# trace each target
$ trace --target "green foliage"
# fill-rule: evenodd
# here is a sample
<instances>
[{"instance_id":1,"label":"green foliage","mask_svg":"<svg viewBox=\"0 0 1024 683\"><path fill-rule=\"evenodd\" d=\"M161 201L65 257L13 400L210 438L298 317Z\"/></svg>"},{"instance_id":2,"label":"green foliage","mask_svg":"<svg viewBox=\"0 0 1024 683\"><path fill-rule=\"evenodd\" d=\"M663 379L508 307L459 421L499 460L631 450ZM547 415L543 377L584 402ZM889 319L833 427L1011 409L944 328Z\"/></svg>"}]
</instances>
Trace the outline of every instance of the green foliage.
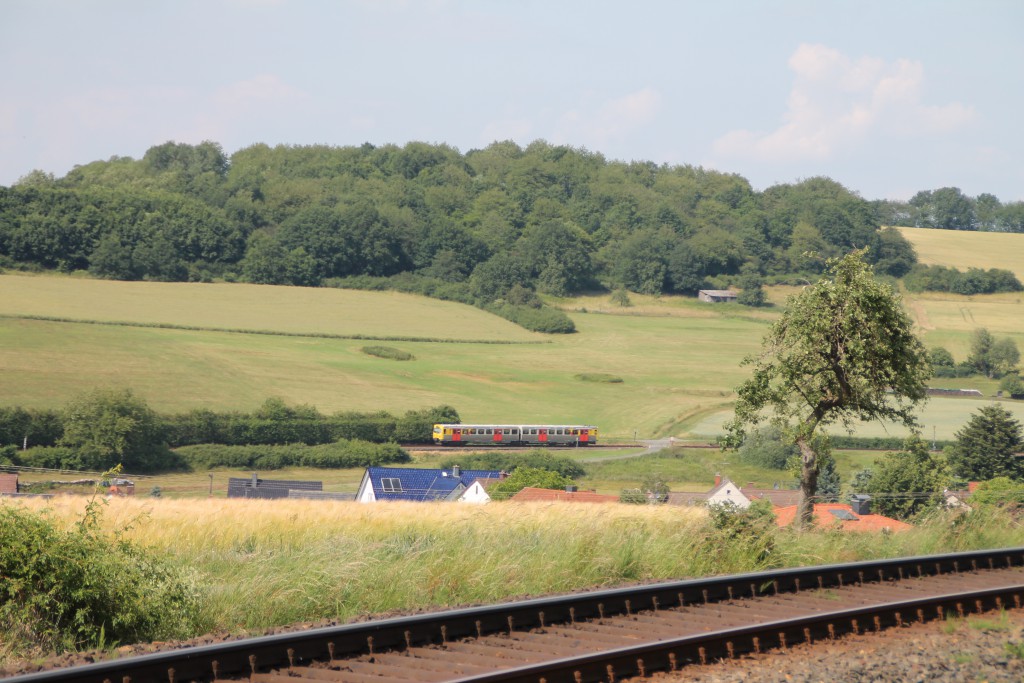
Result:
<instances>
[{"instance_id":1,"label":"green foliage","mask_svg":"<svg viewBox=\"0 0 1024 683\"><path fill-rule=\"evenodd\" d=\"M494 451L471 453L447 458L440 463L439 467L447 470L456 465L469 469L474 469L511 472L520 467L550 470L570 479L578 479L586 475L586 469L578 462L570 458L554 455L542 449L533 449L525 453L512 453L501 451Z\"/></svg>"},{"instance_id":2,"label":"green foliage","mask_svg":"<svg viewBox=\"0 0 1024 683\"><path fill-rule=\"evenodd\" d=\"M488 492L492 499L499 500L508 498L526 487L560 490L573 483L572 479L555 471L527 466L521 466L516 468L505 478L490 488Z\"/></svg>"},{"instance_id":3,"label":"green foliage","mask_svg":"<svg viewBox=\"0 0 1024 683\"><path fill-rule=\"evenodd\" d=\"M1015 399L1024 399L1024 380L1017 374L1006 374L1003 378L999 386L1001 391Z\"/></svg>"},{"instance_id":4,"label":"green foliage","mask_svg":"<svg viewBox=\"0 0 1024 683\"><path fill-rule=\"evenodd\" d=\"M156 415L141 398L136 398L130 390L115 390L99 389L72 400L65 408L63 416L64 433L59 443L78 452L86 469L105 470L118 465L131 472L149 472L165 468L171 460L160 423Z\"/></svg>"},{"instance_id":5,"label":"green foliage","mask_svg":"<svg viewBox=\"0 0 1024 683\"><path fill-rule=\"evenodd\" d=\"M926 510L936 508L943 502L942 493L948 481L944 463L931 455L925 442L915 436L907 439L902 451L890 453L875 461L871 471L870 481L854 491L870 494L873 512L898 519L908 519Z\"/></svg>"},{"instance_id":6,"label":"green foliage","mask_svg":"<svg viewBox=\"0 0 1024 683\"><path fill-rule=\"evenodd\" d=\"M397 349L393 347L381 346L365 346L360 349L365 354L387 359L402 361L414 360L415 356L408 352Z\"/></svg>"},{"instance_id":7,"label":"green foliage","mask_svg":"<svg viewBox=\"0 0 1024 683\"><path fill-rule=\"evenodd\" d=\"M926 396L926 382L932 371L927 352L912 330L912 322L903 309L898 295L890 288L875 281L861 251L828 262L828 276L789 299L781 319L773 324L762 345L762 354L744 361L754 366L753 377L739 387L734 420L727 425L728 445L740 446L747 428L766 419L789 434L800 448L802 461L801 486L803 493L800 520L810 522L810 501L817 495L818 471L812 440L818 428L838 423L850 430L856 420L894 420L910 427L916 424L913 410Z\"/></svg>"},{"instance_id":8,"label":"green foliage","mask_svg":"<svg viewBox=\"0 0 1024 683\"><path fill-rule=\"evenodd\" d=\"M739 458L743 463L774 470L784 470L789 467L792 458L798 457L799 451L792 439L786 439L783 430L773 425L752 430L746 436L738 451Z\"/></svg>"},{"instance_id":9,"label":"green foliage","mask_svg":"<svg viewBox=\"0 0 1024 683\"><path fill-rule=\"evenodd\" d=\"M610 297L610 302L621 307L631 307L632 303L627 291L625 288L617 288L612 293Z\"/></svg>"},{"instance_id":10,"label":"green foliage","mask_svg":"<svg viewBox=\"0 0 1024 683\"><path fill-rule=\"evenodd\" d=\"M341 440L333 443L310 446L301 444L234 446L207 444L187 446L176 449L176 453L192 469L211 469L217 467L269 470L291 467L306 467L336 469L376 466L392 463L406 463L411 461L409 453L394 443L375 444L363 441Z\"/></svg>"},{"instance_id":11,"label":"green foliage","mask_svg":"<svg viewBox=\"0 0 1024 683\"><path fill-rule=\"evenodd\" d=\"M970 497L970 506L975 507L993 507L1004 508L1016 512L1024 507L1024 482L1014 480L1007 477L997 477L987 481L981 482Z\"/></svg>"},{"instance_id":12,"label":"green foliage","mask_svg":"<svg viewBox=\"0 0 1024 683\"><path fill-rule=\"evenodd\" d=\"M956 442L949 450L949 464L953 474L971 481L981 481L1001 477L1008 477L1015 480L1024 478L1024 467L1016 453L1021 449L1022 437L1021 424L1013 418L1012 414L999 404L983 406L956 435Z\"/></svg>"},{"instance_id":13,"label":"green foliage","mask_svg":"<svg viewBox=\"0 0 1024 683\"><path fill-rule=\"evenodd\" d=\"M545 306L540 308L509 304L495 304L484 307L486 310L521 326L531 331L552 334L570 334L576 331L575 325L569 316L559 310Z\"/></svg>"},{"instance_id":14,"label":"green foliage","mask_svg":"<svg viewBox=\"0 0 1024 683\"><path fill-rule=\"evenodd\" d=\"M586 382L607 383L623 383L624 380L620 377L606 373L581 373L574 376L578 380Z\"/></svg>"},{"instance_id":15,"label":"green foliage","mask_svg":"<svg viewBox=\"0 0 1024 683\"><path fill-rule=\"evenodd\" d=\"M992 268L987 270L973 267L964 272L948 267L935 265L929 266L918 264L912 267L904 278L905 285L910 292L935 291L948 292L965 295L986 294L1001 292L1021 292L1024 286L1010 270Z\"/></svg>"},{"instance_id":16,"label":"green foliage","mask_svg":"<svg viewBox=\"0 0 1024 683\"><path fill-rule=\"evenodd\" d=\"M394 440L404 443L432 443L433 425L458 423L462 421L456 409L447 405L443 405L435 407L416 411L408 411L396 422Z\"/></svg>"},{"instance_id":17,"label":"green foliage","mask_svg":"<svg viewBox=\"0 0 1024 683\"><path fill-rule=\"evenodd\" d=\"M17 406L0 407L0 445L11 444L19 447L30 446L53 446L58 442L63 434L63 425L60 413L53 410L41 410L27 409Z\"/></svg>"},{"instance_id":18,"label":"green foliage","mask_svg":"<svg viewBox=\"0 0 1024 683\"><path fill-rule=\"evenodd\" d=\"M27 649L33 646L56 652L187 637L194 634L201 596L191 577L168 562L117 534L110 536L100 531L101 503L94 499L73 528L64 531L46 516L11 506L0 506L0 576L0 632L5 642Z\"/></svg>"}]
</instances>

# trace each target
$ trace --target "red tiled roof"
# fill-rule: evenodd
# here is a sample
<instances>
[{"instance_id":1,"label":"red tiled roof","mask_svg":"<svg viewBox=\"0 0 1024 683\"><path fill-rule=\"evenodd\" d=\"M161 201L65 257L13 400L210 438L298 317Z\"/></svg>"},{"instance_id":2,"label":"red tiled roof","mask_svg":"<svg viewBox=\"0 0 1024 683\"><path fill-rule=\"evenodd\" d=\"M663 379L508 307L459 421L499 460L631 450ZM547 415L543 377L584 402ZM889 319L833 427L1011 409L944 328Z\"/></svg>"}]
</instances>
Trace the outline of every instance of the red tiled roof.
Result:
<instances>
[{"instance_id":1,"label":"red tiled roof","mask_svg":"<svg viewBox=\"0 0 1024 683\"><path fill-rule=\"evenodd\" d=\"M549 501L559 501L593 503L610 503L619 502L619 496L599 494L591 491L578 491L570 492L563 490L546 489L527 487L518 492L509 499L516 502Z\"/></svg>"},{"instance_id":2,"label":"red tiled roof","mask_svg":"<svg viewBox=\"0 0 1024 683\"><path fill-rule=\"evenodd\" d=\"M850 505L840 504L814 504L814 510L815 524L821 527L830 528L837 524L844 531L873 531L877 532L886 529L890 531L903 531L913 527L908 523L880 515L872 514L861 515L854 513ZM797 505L775 508L776 522L780 528L791 524L796 517ZM858 518L855 520L842 520L831 514L831 510L843 510Z\"/></svg>"},{"instance_id":3,"label":"red tiled roof","mask_svg":"<svg viewBox=\"0 0 1024 683\"><path fill-rule=\"evenodd\" d=\"M18 474L0 473L0 494L17 493L18 491Z\"/></svg>"}]
</instances>

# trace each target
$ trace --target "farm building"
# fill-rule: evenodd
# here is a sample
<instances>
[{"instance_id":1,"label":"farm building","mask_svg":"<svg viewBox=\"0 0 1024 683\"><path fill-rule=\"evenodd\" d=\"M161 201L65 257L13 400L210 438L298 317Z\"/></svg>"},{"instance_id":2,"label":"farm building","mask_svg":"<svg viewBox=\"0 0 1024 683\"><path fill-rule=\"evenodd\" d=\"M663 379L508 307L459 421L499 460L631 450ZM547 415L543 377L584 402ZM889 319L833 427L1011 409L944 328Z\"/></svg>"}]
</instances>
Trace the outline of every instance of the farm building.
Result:
<instances>
[{"instance_id":1,"label":"farm building","mask_svg":"<svg viewBox=\"0 0 1024 683\"><path fill-rule=\"evenodd\" d=\"M388 500L425 501L458 501L469 492L465 502L486 502L490 500L484 484L474 487L478 480L500 479L504 476L500 471L480 470L463 470L457 466L449 470L406 468L393 468L371 467L366 469L356 495L356 500L363 503Z\"/></svg>"},{"instance_id":2,"label":"farm building","mask_svg":"<svg viewBox=\"0 0 1024 683\"><path fill-rule=\"evenodd\" d=\"M260 479L254 472L251 478L229 478L227 498L271 499L289 498L289 491L303 491L320 492L323 488L322 481L282 480Z\"/></svg>"},{"instance_id":3,"label":"farm building","mask_svg":"<svg viewBox=\"0 0 1024 683\"><path fill-rule=\"evenodd\" d=\"M560 490L525 487L508 500L515 502L563 502L586 503L619 503L619 497L614 495L605 495L590 491L579 491L571 486L564 490Z\"/></svg>"},{"instance_id":4,"label":"farm building","mask_svg":"<svg viewBox=\"0 0 1024 683\"><path fill-rule=\"evenodd\" d=\"M749 507L751 500L741 492L740 488L729 479L716 474L714 486L707 492L669 492L667 500L667 504L678 505L710 505L730 503L742 509Z\"/></svg>"},{"instance_id":5,"label":"farm building","mask_svg":"<svg viewBox=\"0 0 1024 683\"><path fill-rule=\"evenodd\" d=\"M723 303L736 302L738 294L730 290L700 290L698 294L699 300L710 303Z\"/></svg>"}]
</instances>

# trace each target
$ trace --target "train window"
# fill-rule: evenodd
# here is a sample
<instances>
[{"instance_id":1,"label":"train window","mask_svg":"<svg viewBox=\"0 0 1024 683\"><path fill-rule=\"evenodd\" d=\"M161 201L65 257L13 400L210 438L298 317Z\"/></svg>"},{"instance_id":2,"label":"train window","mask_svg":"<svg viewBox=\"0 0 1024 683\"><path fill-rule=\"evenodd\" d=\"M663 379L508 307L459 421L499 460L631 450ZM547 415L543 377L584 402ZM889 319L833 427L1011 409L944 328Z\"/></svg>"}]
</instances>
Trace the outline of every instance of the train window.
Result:
<instances>
[{"instance_id":1,"label":"train window","mask_svg":"<svg viewBox=\"0 0 1024 683\"><path fill-rule=\"evenodd\" d=\"M493 433L493 429L487 429L485 433L489 435L492 435Z\"/></svg>"},{"instance_id":2,"label":"train window","mask_svg":"<svg viewBox=\"0 0 1024 683\"><path fill-rule=\"evenodd\" d=\"M383 492L403 492L402 481L398 478L381 478L381 485Z\"/></svg>"}]
</instances>

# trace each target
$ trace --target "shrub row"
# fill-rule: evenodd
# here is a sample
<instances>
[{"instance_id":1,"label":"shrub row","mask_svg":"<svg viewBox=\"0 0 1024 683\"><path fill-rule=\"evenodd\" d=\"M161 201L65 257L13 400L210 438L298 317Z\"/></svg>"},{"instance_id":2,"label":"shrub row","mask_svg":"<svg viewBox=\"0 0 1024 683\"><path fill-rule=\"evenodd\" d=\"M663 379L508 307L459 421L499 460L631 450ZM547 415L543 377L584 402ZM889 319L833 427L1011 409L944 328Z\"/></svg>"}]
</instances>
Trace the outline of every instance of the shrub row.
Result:
<instances>
[{"instance_id":1,"label":"shrub row","mask_svg":"<svg viewBox=\"0 0 1024 683\"><path fill-rule=\"evenodd\" d=\"M324 444L346 439L382 443L395 441L404 442L430 442L434 423L460 423L459 413L449 406L439 406L418 411L409 411L399 418L385 412L363 413L351 412L322 416L313 409L305 409L298 415L294 410L282 415L267 416L263 410L253 414L219 413L202 409L162 418L167 442L173 447L201 444L244 445L266 445L299 443L309 445Z\"/></svg>"},{"instance_id":2,"label":"shrub row","mask_svg":"<svg viewBox=\"0 0 1024 683\"><path fill-rule=\"evenodd\" d=\"M833 435L829 438L833 449L858 450L882 450L899 451L903 449L905 444L905 438L899 437L862 437L839 435ZM940 450L955 443L952 441L937 440L934 445Z\"/></svg>"},{"instance_id":3,"label":"shrub row","mask_svg":"<svg viewBox=\"0 0 1024 683\"><path fill-rule=\"evenodd\" d=\"M360 350L366 354L381 358L401 361L414 360L415 356L408 352L391 347L383 346L365 346Z\"/></svg>"},{"instance_id":4,"label":"shrub row","mask_svg":"<svg viewBox=\"0 0 1024 683\"><path fill-rule=\"evenodd\" d=\"M940 291L967 295L1002 292L1015 292L1024 290L1024 286L1011 271L1003 269L990 269L970 268L965 273L956 269L937 265L930 266L918 264L913 266L904 279L905 286L910 292L931 291Z\"/></svg>"},{"instance_id":5,"label":"shrub row","mask_svg":"<svg viewBox=\"0 0 1024 683\"><path fill-rule=\"evenodd\" d=\"M409 453L394 443L379 444L356 440L342 440L334 443L311 446L300 444L245 446L231 446L208 444L188 446L176 449L177 455L192 469L210 469L216 467L247 468L270 470L292 467L306 467L330 469L337 469L376 466L392 463L405 463L411 460Z\"/></svg>"},{"instance_id":6,"label":"shrub row","mask_svg":"<svg viewBox=\"0 0 1024 683\"><path fill-rule=\"evenodd\" d=\"M111 455L93 449L58 446L44 447L40 446L22 450L11 449L6 457L16 466L48 469L86 471L101 471L110 467ZM136 463L130 466L130 471L137 473L144 472L165 472L186 470L187 466L181 458L165 446L161 446L148 454L144 465Z\"/></svg>"},{"instance_id":7,"label":"shrub row","mask_svg":"<svg viewBox=\"0 0 1024 683\"><path fill-rule=\"evenodd\" d=\"M563 311L545 306L538 308L523 305L503 304L496 304L484 307L487 311L504 318L530 331L552 334L570 334L576 331L574 323Z\"/></svg>"},{"instance_id":8,"label":"shrub row","mask_svg":"<svg viewBox=\"0 0 1024 683\"><path fill-rule=\"evenodd\" d=\"M448 469L456 465L466 469L494 470L510 472L520 467L552 471L569 478L576 479L585 476L586 471L580 463L564 456L555 456L540 449L534 449L524 453L510 453L501 451L473 453L448 457L440 463L439 468Z\"/></svg>"}]
</instances>

